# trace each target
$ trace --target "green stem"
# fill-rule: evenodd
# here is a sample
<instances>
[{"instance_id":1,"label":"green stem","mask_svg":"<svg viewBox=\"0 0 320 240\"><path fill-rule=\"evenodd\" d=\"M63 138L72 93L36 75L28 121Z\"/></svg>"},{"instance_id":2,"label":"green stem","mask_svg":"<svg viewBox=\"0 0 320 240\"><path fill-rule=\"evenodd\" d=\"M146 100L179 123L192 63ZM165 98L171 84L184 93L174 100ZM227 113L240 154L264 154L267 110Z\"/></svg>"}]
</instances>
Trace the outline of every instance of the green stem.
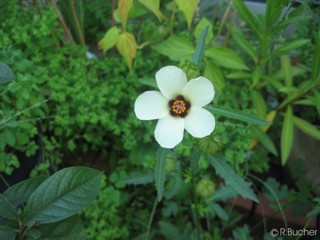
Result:
<instances>
[{"instance_id":1,"label":"green stem","mask_svg":"<svg viewBox=\"0 0 320 240\"><path fill-rule=\"evenodd\" d=\"M200 231L199 218L197 212L197 203L196 196L193 191L192 196L193 194L193 201L194 209L192 206L192 201L191 204L191 208L194 216L195 226L196 224L197 239L199 240L200 238ZM195 189L196 187L194 181L193 177L191 182L192 184L192 189Z\"/></svg>"},{"instance_id":2,"label":"green stem","mask_svg":"<svg viewBox=\"0 0 320 240\"><path fill-rule=\"evenodd\" d=\"M10 186L10 185L5 179L2 175L1 173L0 176L0 177L2 181L3 181L7 188L11 187Z\"/></svg>"},{"instance_id":3,"label":"green stem","mask_svg":"<svg viewBox=\"0 0 320 240\"><path fill-rule=\"evenodd\" d=\"M146 234L146 238L144 239L148 240L150 231L154 216L155 212L158 202L157 197L155 198L155 202L154 202L152 210L149 221Z\"/></svg>"},{"instance_id":4,"label":"green stem","mask_svg":"<svg viewBox=\"0 0 320 240\"><path fill-rule=\"evenodd\" d=\"M85 45L85 42L82 29L81 28L78 17L75 7L75 5L74 0L71 0L71 6L74 19L77 29L79 35L80 41L82 45Z\"/></svg>"}]
</instances>

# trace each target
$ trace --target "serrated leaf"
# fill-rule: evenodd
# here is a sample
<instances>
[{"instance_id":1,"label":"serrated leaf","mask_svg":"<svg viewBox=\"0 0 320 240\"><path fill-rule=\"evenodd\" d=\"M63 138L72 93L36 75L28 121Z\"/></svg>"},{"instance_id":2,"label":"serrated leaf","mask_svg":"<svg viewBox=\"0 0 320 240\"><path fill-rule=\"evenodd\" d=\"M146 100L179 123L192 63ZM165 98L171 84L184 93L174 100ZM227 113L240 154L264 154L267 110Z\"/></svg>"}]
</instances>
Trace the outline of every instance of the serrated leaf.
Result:
<instances>
[{"instance_id":1,"label":"serrated leaf","mask_svg":"<svg viewBox=\"0 0 320 240\"><path fill-rule=\"evenodd\" d=\"M281 162L283 166L286 162L288 158L291 151L292 146L293 142L293 135L294 131L293 124L293 115L291 106L288 106L285 114L284 119L281 136Z\"/></svg>"},{"instance_id":2,"label":"serrated leaf","mask_svg":"<svg viewBox=\"0 0 320 240\"><path fill-rule=\"evenodd\" d=\"M103 50L103 52L105 52L111 48L115 46L119 36L119 32L118 28L114 26L108 30L103 38L103 39L100 40L99 45Z\"/></svg>"},{"instance_id":3,"label":"serrated leaf","mask_svg":"<svg viewBox=\"0 0 320 240\"><path fill-rule=\"evenodd\" d=\"M123 32L123 33L119 35L116 45L117 48L119 52L125 59L128 65L129 69L133 68L132 67L132 60L135 58L137 49L137 44L135 38L132 34L127 32Z\"/></svg>"},{"instance_id":4,"label":"serrated leaf","mask_svg":"<svg viewBox=\"0 0 320 240\"><path fill-rule=\"evenodd\" d=\"M118 12L121 24L124 31L126 30L126 26L129 12L130 12L132 5L133 1L131 0L119 0L118 3Z\"/></svg>"},{"instance_id":5,"label":"serrated leaf","mask_svg":"<svg viewBox=\"0 0 320 240\"><path fill-rule=\"evenodd\" d=\"M181 239L181 235L178 230L175 226L168 222L166 222L160 221L159 224L161 232L162 233L163 233L167 240L174 240Z\"/></svg>"},{"instance_id":6,"label":"serrated leaf","mask_svg":"<svg viewBox=\"0 0 320 240\"><path fill-rule=\"evenodd\" d=\"M208 31L205 39L205 43L208 44L212 38L213 36L213 32L212 25L209 20L205 19L207 18L202 18L198 23L195 28L194 33L195 38L198 40L201 36L202 35L202 31L207 27L208 27Z\"/></svg>"},{"instance_id":7,"label":"serrated leaf","mask_svg":"<svg viewBox=\"0 0 320 240\"><path fill-rule=\"evenodd\" d=\"M216 92L221 92L225 85L224 77L222 72L220 68L217 66L207 61L205 67L205 69L204 76L212 82L214 86Z\"/></svg>"},{"instance_id":8,"label":"serrated leaf","mask_svg":"<svg viewBox=\"0 0 320 240\"><path fill-rule=\"evenodd\" d=\"M238 29L234 28L232 32L232 35L233 37L237 42L242 49L253 59L256 64L258 60L257 59L256 51L253 49L252 44L247 41L247 40L243 35Z\"/></svg>"},{"instance_id":9,"label":"serrated leaf","mask_svg":"<svg viewBox=\"0 0 320 240\"><path fill-rule=\"evenodd\" d=\"M38 176L20 182L12 186L6 190L3 194L8 200L10 202L14 205L18 205L28 201L28 200L31 195L37 188L42 182L48 178L47 176Z\"/></svg>"},{"instance_id":10,"label":"serrated leaf","mask_svg":"<svg viewBox=\"0 0 320 240\"><path fill-rule=\"evenodd\" d=\"M246 122L251 124L263 126L264 125L270 125L271 123L269 122L258 118L257 116L246 113L238 110L232 109L223 109L223 108L211 105L208 105L205 107L204 108L215 114L221 115L225 117L234 119Z\"/></svg>"},{"instance_id":11,"label":"serrated leaf","mask_svg":"<svg viewBox=\"0 0 320 240\"><path fill-rule=\"evenodd\" d=\"M15 77L12 71L8 65L2 62L0 62L0 84L5 83L9 81L11 81L15 79Z\"/></svg>"},{"instance_id":12,"label":"serrated leaf","mask_svg":"<svg viewBox=\"0 0 320 240\"><path fill-rule=\"evenodd\" d=\"M4 226L0 226L0 240L15 240L16 234L17 234L16 230L10 227Z\"/></svg>"},{"instance_id":13,"label":"serrated leaf","mask_svg":"<svg viewBox=\"0 0 320 240\"><path fill-rule=\"evenodd\" d=\"M130 176L124 179L123 179L119 181L123 184L131 184L135 185L146 184L151 183L155 181L155 176L154 172L149 172L145 173L131 173Z\"/></svg>"},{"instance_id":14,"label":"serrated leaf","mask_svg":"<svg viewBox=\"0 0 320 240\"><path fill-rule=\"evenodd\" d=\"M284 55L280 57L281 67L282 72L284 77L285 85L287 87L292 87L292 76L291 65L291 61L289 55Z\"/></svg>"},{"instance_id":15,"label":"serrated leaf","mask_svg":"<svg viewBox=\"0 0 320 240\"><path fill-rule=\"evenodd\" d=\"M259 26L261 25L260 20L259 18L250 11L249 10L242 0L234 0L233 2L237 10L237 12L243 21L247 23L254 33L260 38L261 38L262 34L260 29Z\"/></svg>"},{"instance_id":16,"label":"serrated leaf","mask_svg":"<svg viewBox=\"0 0 320 240\"><path fill-rule=\"evenodd\" d=\"M57 222L48 224L41 224L39 227L39 231L41 232L41 236L39 240L85 240L86 238L86 231L84 228L80 218L79 215L76 215L62 221Z\"/></svg>"},{"instance_id":17,"label":"serrated leaf","mask_svg":"<svg viewBox=\"0 0 320 240\"><path fill-rule=\"evenodd\" d=\"M259 127L253 126L250 128L252 129L255 136L262 145L270 152L276 156L278 156L277 150L274 144L268 135L263 132Z\"/></svg>"},{"instance_id":18,"label":"serrated leaf","mask_svg":"<svg viewBox=\"0 0 320 240\"><path fill-rule=\"evenodd\" d=\"M197 65L200 70L201 67L201 63L203 59L205 48L205 41L208 31L208 26L206 26L203 30L201 34L201 37L197 40L196 47L195 51L192 57L192 62Z\"/></svg>"},{"instance_id":19,"label":"serrated leaf","mask_svg":"<svg viewBox=\"0 0 320 240\"><path fill-rule=\"evenodd\" d=\"M99 193L102 174L100 171L86 167L70 167L61 170L52 175L46 180L32 193L24 210L24 219L27 225L31 225L33 222L37 222L41 224L56 222L69 217L78 213L84 208L88 206L96 197Z\"/></svg>"},{"instance_id":20,"label":"serrated leaf","mask_svg":"<svg viewBox=\"0 0 320 240\"><path fill-rule=\"evenodd\" d=\"M215 155L208 155L208 159L210 164L215 168L216 174L220 176L225 182L227 186L229 186L236 192L244 198L246 199L250 199L258 203L259 203L259 201L257 197L250 187L251 183L247 182L244 180L238 175L235 172L224 159L219 157Z\"/></svg>"},{"instance_id":21,"label":"serrated leaf","mask_svg":"<svg viewBox=\"0 0 320 240\"><path fill-rule=\"evenodd\" d=\"M11 219L15 220L19 219L18 213L17 212L13 205L0 193L0 216Z\"/></svg>"},{"instance_id":22,"label":"serrated leaf","mask_svg":"<svg viewBox=\"0 0 320 240\"><path fill-rule=\"evenodd\" d=\"M281 184L274 179L275 178L268 177L266 181L265 180L265 185L263 189L264 194L266 198L270 201L278 201L287 198L289 192L288 190L288 186L286 185L279 185Z\"/></svg>"},{"instance_id":23,"label":"serrated leaf","mask_svg":"<svg viewBox=\"0 0 320 240\"><path fill-rule=\"evenodd\" d=\"M152 47L155 50L161 54L166 56L170 59L176 61L190 60L195 49L193 44L188 38L172 35L172 36L158 44Z\"/></svg>"},{"instance_id":24,"label":"serrated leaf","mask_svg":"<svg viewBox=\"0 0 320 240\"><path fill-rule=\"evenodd\" d=\"M293 117L294 124L302 131L312 137L318 140L320 140L320 130L318 129L314 126L308 122L303 119L297 117Z\"/></svg>"},{"instance_id":25,"label":"serrated leaf","mask_svg":"<svg viewBox=\"0 0 320 240\"><path fill-rule=\"evenodd\" d=\"M213 213L219 217L221 219L225 221L228 221L229 218L228 215L221 206L215 203L211 203L213 204L210 204L210 207Z\"/></svg>"},{"instance_id":26,"label":"serrated leaf","mask_svg":"<svg viewBox=\"0 0 320 240\"><path fill-rule=\"evenodd\" d=\"M207 202L216 201L227 201L225 200L236 198L238 194L229 186L224 186L223 184L218 190L214 192L214 194L207 199Z\"/></svg>"},{"instance_id":27,"label":"serrated leaf","mask_svg":"<svg viewBox=\"0 0 320 240\"><path fill-rule=\"evenodd\" d=\"M160 0L140 0L138 1L142 4L155 15L158 19L160 21L165 18L161 12L159 8L160 8Z\"/></svg>"},{"instance_id":28,"label":"serrated leaf","mask_svg":"<svg viewBox=\"0 0 320 240\"><path fill-rule=\"evenodd\" d=\"M167 156L170 151L169 149L163 148L159 148L159 149L157 152L157 159L155 169L155 183L157 191L157 197L159 202L160 202L163 196L164 186L166 179L166 160Z\"/></svg>"},{"instance_id":29,"label":"serrated leaf","mask_svg":"<svg viewBox=\"0 0 320 240\"><path fill-rule=\"evenodd\" d=\"M178 7L183 13L187 21L188 27L190 30L192 20L195 12L197 10L198 0L188 0L188 2L187 2L184 0L175 0L175 1L178 6Z\"/></svg>"},{"instance_id":30,"label":"serrated leaf","mask_svg":"<svg viewBox=\"0 0 320 240\"><path fill-rule=\"evenodd\" d=\"M221 47L213 47L206 50L205 55L214 61L217 65L225 67L225 68L236 69L240 70L243 69L247 70L248 68L247 67L237 53L233 50L229 48Z\"/></svg>"},{"instance_id":31,"label":"serrated leaf","mask_svg":"<svg viewBox=\"0 0 320 240\"><path fill-rule=\"evenodd\" d=\"M312 61L312 71L311 69L312 80L315 81L320 80L319 78L320 76L320 42L320 30L317 35L317 38L314 51L313 53L314 53Z\"/></svg>"}]
</instances>

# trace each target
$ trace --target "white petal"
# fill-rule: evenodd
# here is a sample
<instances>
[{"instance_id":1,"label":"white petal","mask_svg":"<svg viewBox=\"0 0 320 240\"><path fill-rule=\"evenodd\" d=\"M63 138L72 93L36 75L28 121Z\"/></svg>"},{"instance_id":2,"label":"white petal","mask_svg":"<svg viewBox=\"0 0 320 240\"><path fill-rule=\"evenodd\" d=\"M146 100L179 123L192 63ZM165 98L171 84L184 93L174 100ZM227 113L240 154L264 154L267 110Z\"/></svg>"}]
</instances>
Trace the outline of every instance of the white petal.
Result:
<instances>
[{"instance_id":1,"label":"white petal","mask_svg":"<svg viewBox=\"0 0 320 240\"><path fill-rule=\"evenodd\" d=\"M206 105L212 101L214 97L215 92L212 84L209 80L203 77L198 77L198 78L190 80L186 85L183 90L182 95L186 98L191 101L191 107L194 106L202 107Z\"/></svg>"},{"instance_id":2,"label":"white petal","mask_svg":"<svg viewBox=\"0 0 320 240\"><path fill-rule=\"evenodd\" d=\"M156 141L160 144L161 147L166 148L173 148L181 142L183 138L184 128L184 119L182 118L177 117L173 117L170 115L166 117L159 120L156 127L155 132L154 131Z\"/></svg>"},{"instance_id":3,"label":"white petal","mask_svg":"<svg viewBox=\"0 0 320 240\"><path fill-rule=\"evenodd\" d=\"M215 119L213 115L208 111L202 108L198 107L191 107L189 111L188 110L188 114L185 118L185 128L191 135L195 137L200 138L207 136L211 134L215 127Z\"/></svg>"},{"instance_id":4,"label":"white petal","mask_svg":"<svg viewBox=\"0 0 320 240\"><path fill-rule=\"evenodd\" d=\"M150 120L162 118L168 115L169 114L168 99L167 99L158 91L148 91L138 96L138 97L135 102L134 110L136 115L138 119L143 120Z\"/></svg>"},{"instance_id":5,"label":"white petal","mask_svg":"<svg viewBox=\"0 0 320 240\"><path fill-rule=\"evenodd\" d=\"M170 100L176 98L176 96L181 94L182 90L186 84L187 83L187 79L186 75L180 68L173 66L168 66L161 68L155 75L158 87L163 95Z\"/></svg>"}]
</instances>

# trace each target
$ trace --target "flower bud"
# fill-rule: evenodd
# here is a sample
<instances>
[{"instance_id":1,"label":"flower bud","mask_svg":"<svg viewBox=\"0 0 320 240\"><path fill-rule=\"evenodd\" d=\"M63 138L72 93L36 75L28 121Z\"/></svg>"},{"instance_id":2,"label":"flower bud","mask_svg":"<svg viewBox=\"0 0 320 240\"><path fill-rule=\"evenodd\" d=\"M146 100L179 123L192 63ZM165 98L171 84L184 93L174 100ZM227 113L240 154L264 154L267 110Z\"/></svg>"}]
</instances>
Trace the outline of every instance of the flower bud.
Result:
<instances>
[{"instance_id":1,"label":"flower bud","mask_svg":"<svg viewBox=\"0 0 320 240\"><path fill-rule=\"evenodd\" d=\"M182 66L180 66L182 70L186 73L188 81L189 80L194 79L200 76L200 72L196 64L193 63L187 60L182 64L180 65Z\"/></svg>"},{"instance_id":2,"label":"flower bud","mask_svg":"<svg viewBox=\"0 0 320 240\"><path fill-rule=\"evenodd\" d=\"M196 193L202 197L205 198L211 196L215 191L215 185L211 180L205 179L201 179L196 186Z\"/></svg>"},{"instance_id":3,"label":"flower bud","mask_svg":"<svg viewBox=\"0 0 320 240\"><path fill-rule=\"evenodd\" d=\"M198 140L198 146L201 151L207 153L211 154L219 152L222 149L223 145L223 140L220 134L213 132L212 134L206 137L202 138Z\"/></svg>"}]
</instances>

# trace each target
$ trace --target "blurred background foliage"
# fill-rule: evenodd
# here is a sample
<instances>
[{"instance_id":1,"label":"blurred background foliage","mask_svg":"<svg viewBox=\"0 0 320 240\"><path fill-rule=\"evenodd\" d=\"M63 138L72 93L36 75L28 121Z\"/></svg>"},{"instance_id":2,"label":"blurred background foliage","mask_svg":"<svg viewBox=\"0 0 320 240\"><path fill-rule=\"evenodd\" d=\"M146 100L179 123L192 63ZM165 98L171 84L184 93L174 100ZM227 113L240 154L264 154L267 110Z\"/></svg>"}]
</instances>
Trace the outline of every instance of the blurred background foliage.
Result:
<instances>
[{"instance_id":1,"label":"blurred background foliage","mask_svg":"<svg viewBox=\"0 0 320 240\"><path fill-rule=\"evenodd\" d=\"M0 61L8 65L15 76L15 80L0 85L0 176L12 184L21 178L54 172L67 165L88 165L104 168L106 175L98 200L81 214L89 239L141 239L148 228L150 238L162 236L168 239L223 239L229 237L240 239L243 235L271 239L266 230L261 227L264 217L248 227L245 215L225 201L237 197L216 176L204 155L189 157L193 149L200 151L204 143L187 136L167 161L168 180L165 187L165 200L154 206L155 190L148 174L155 166L156 145L153 138L154 122L142 122L136 119L133 110L134 101L143 90L150 89L155 72L165 65L183 66L190 59L203 29L208 26L205 56L200 68L202 74L213 82L216 92L214 104L255 114L273 124L268 127L257 127L216 116L217 124L215 132L223 146L220 150L236 172L254 182L256 190L265 194L275 212L292 211L294 215L307 216L306 228L320 211L319 169L320 58L319 5L314 1L267 0L265 12L259 15L249 10L242 0L220 1L190 0L190 4L177 0L145 0L93 1L85 0L47 1L0 0ZM218 140L213 136L205 140L208 146ZM151 224L149 215L155 207L157 212ZM139 178L141 172L148 173Z\"/></svg>"}]
</instances>

